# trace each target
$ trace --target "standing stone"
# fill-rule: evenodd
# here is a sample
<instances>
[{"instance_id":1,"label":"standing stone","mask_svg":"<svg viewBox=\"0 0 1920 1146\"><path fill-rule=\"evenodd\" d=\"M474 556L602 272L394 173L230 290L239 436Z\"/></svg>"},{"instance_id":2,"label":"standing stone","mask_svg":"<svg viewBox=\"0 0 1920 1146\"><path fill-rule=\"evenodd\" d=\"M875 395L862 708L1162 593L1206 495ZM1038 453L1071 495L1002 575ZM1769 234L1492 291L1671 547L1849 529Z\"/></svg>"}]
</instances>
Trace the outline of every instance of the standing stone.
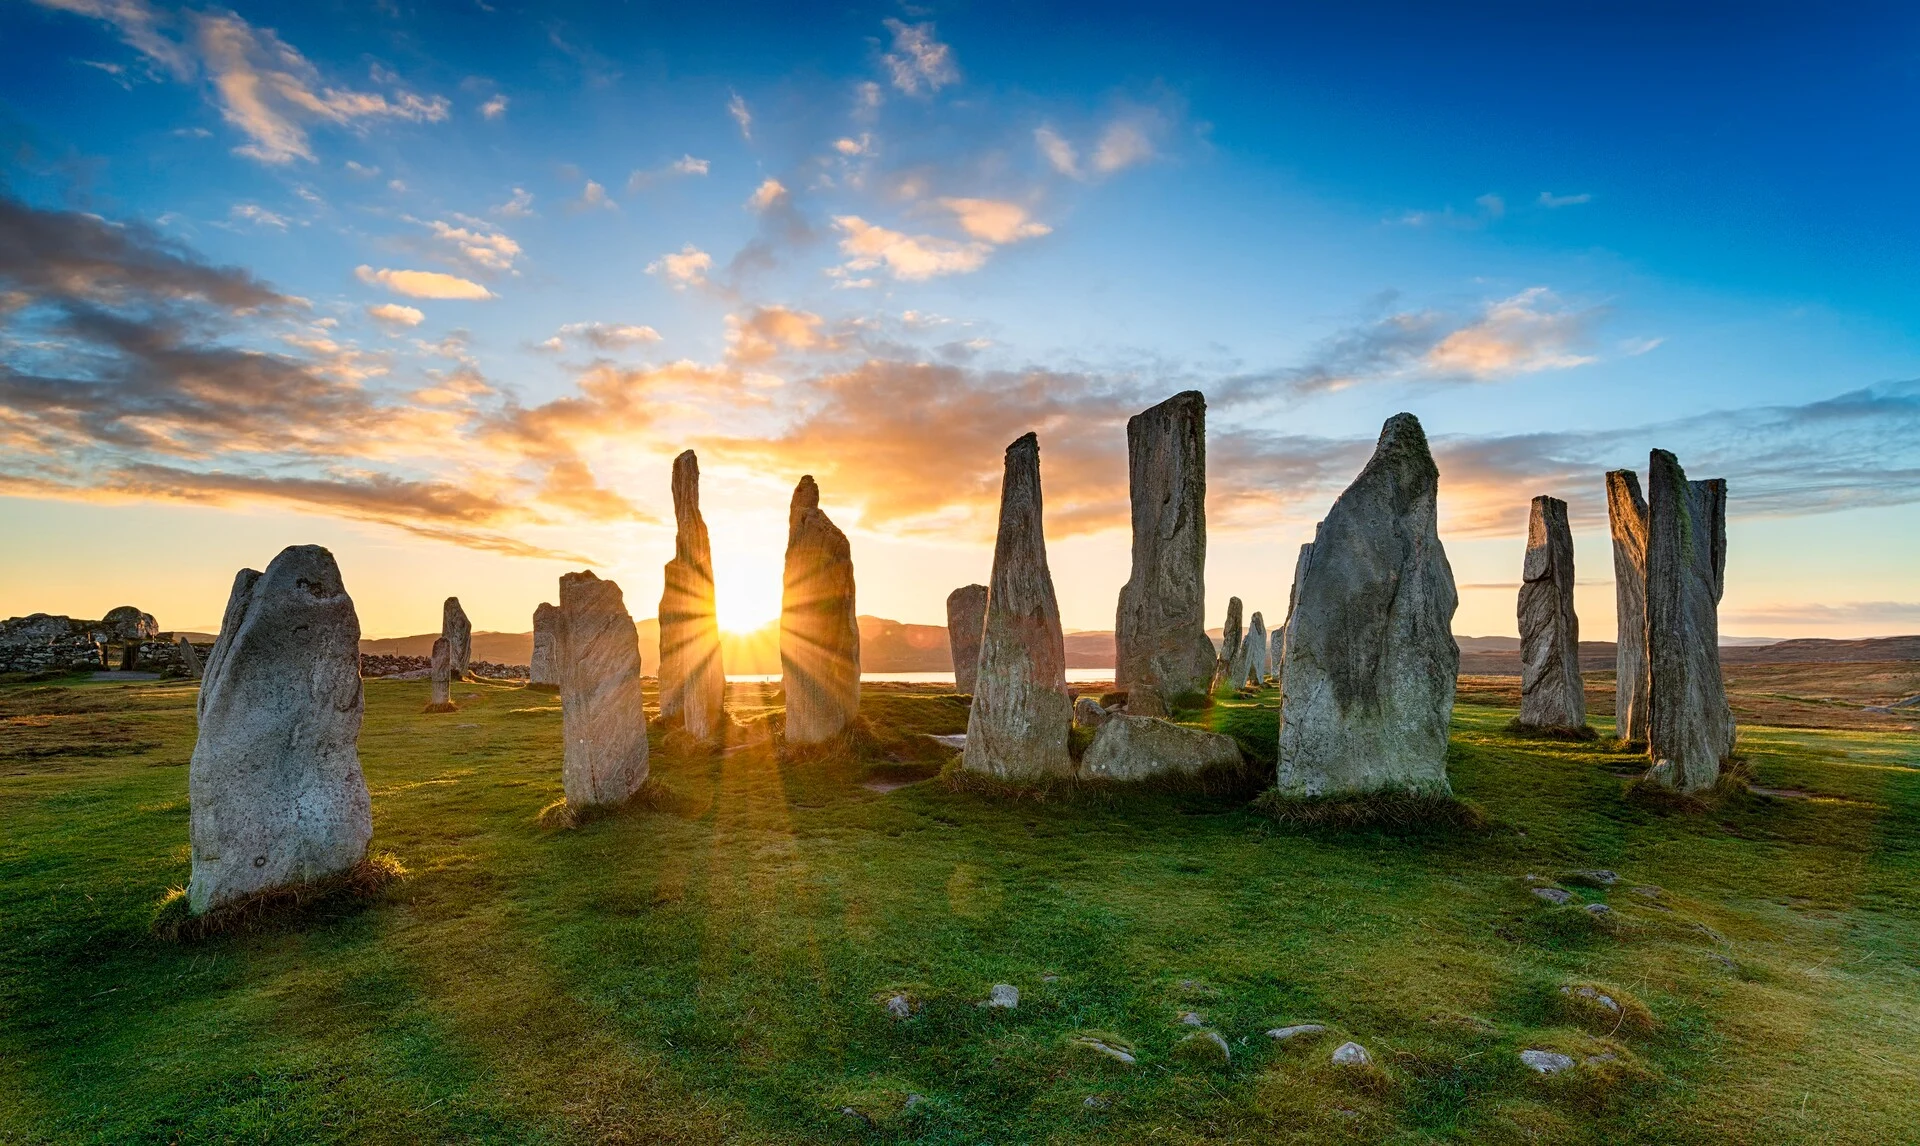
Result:
<instances>
[{"instance_id":1,"label":"standing stone","mask_svg":"<svg viewBox=\"0 0 1920 1146\"><path fill-rule=\"evenodd\" d=\"M365 858L372 831L369 796L356 751L363 711L357 615L332 554L318 545L283 549L263 573L243 568L236 577L197 700L198 735L189 771L191 875L187 904L195 915L268 888L307 882L348 870Z\"/></svg>"},{"instance_id":2,"label":"standing stone","mask_svg":"<svg viewBox=\"0 0 1920 1146\"><path fill-rule=\"evenodd\" d=\"M564 737L563 788L567 804L575 808L622 803L643 785L649 774L648 742L641 684L641 662L637 633L617 583L603 580L584 570L560 577L560 604L553 624Z\"/></svg>"},{"instance_id":3,"label":"standing stone","mask_svg":"<svg viewBox=\"0 0 1920 1146\"><path fill-rule=\"evenodd\" d=\"M471 625L457 597L450 597L444 602L442 636L449 643L450 671L455 679L465 680L470 678L471 646Z\"/></svg>"},{"instance_id":4,"label":"standing stone","mask_svg":"<svg viewBox=\"0 0 1920 1146\"><path fill-rule=\"evenodd\" d=\"M1243 639L1242 626L1242 600L1237 597L1230 597L1223 627L1222 639L1211 687L1235 687L1231 678L1233 666L1237 660Z\"/></svg>"},{"instance_id":5,"label":"standing stone","mask_svg":"<svg viewBox=\"0 0 1920 1146\"><path fill-rule=\"evenodd\" d=\"M1646 566L1648 509L1635 471L1622 469L1605 474L1616 589L1616 734L1620 740L1644 744L1647 736L1648 674L1646 635Z\"/></svg>"},{"instance_id":6,"label":"standing stone","mask_svg":"<svg viewBox=\"0 0 1920 1146\"><path fill-rule=\"evenodd\" d=\"M1372 458L1320 524L1300 582L1286 642L1277 787L1290 798L1379 792L1449 795L1445 754L1460 654L1449 628L1458 601L1453 576L1436 529L1437 470L1418 419L1402 412L1386 421Z\"/></svg>"},{"instance_id":7,"label":"standing stone","mask_svg":"<svg viewBox=\"0 0 1920 1146\"><path fill-rule=\"evenodd\" d=\"M783 689L786 697L785 738L792 744L817 744L845 733L858 711L860 695L860 639L855 600L855 580L848 539L819 508L819 489L810 474L799 481L790 506L790 530L785 559L780 640Z\"/></svg>"},{"instance_id":8,"label":"standing stone","mask_svg":"<svg viewBox=\"0 0 1920 1146\"><path fill-rule=\"evenodd\" d=\"M659 610L661 664L659 673L661 718L677 717L685 730L699 740L709 740L721 730L725 684L718 630L711 553L707 528L699 508L699 474L696 454L690 449L674 459L672 475L672 493L677 527L675 556L665 567L665 582Z\"/></svg>"},{"instance_id":9,"label":"standing stone","mask_svg":"<svg viewBox=\"0 0 1920 1146\"><path fill-rule=\"evenodd\" d=\"M188 637L181 635L176 642L179 661L183 671L188 679L199 679L202 675L202 669L198 653Z\"/></svg>"},{"instance_id":10,"label":"standing stone","mask_svg":"<svg viewBox=\"0 0 1920 1146\"><path fill-rule=\"evenodd\" d=\"M989 591L986 585L970 584L953 591L947 599L947 625L957 693L970 696L974 690Z\"/></svg>"},{"instance_id":11,"label":"standing stone","mask_svg":"<svg viewBox=\"0 0 1920 1146\"><path fill-rule=\"evenodd\" d=\"M532 648L529 667L529 688L550 690L558 687L558 666L555 658L557 609L553 604L541 603L533 613Z\"/></svg>"},{"instance_id":12,"label":"standing stone","mask_svg":"<svg viewBox=\"0 0 1920 1146\"><path fill-rule=\"evenodd\" d=\"M1579 631L1574 602L1575 577L1572 539L1566 502L1545 495L1532 498L1527 545L1517 606L1522 659L1522 687L1519 723L1537 729L1577 730L1586 727L1584 691L1578 660Z\"/></svg>"},{"instance_id":13,"label":"standing stone","mask_svg":"<svg viewBox=\"0 0 1920 1146\"><path fill-rule=\"evenodd\" d=\"M1281 643L1274 651L1274 667L1277 672L1283 672L1287 639L1290 635L1301 584L1310 560L1313 547L1312 543L1304 543L1300 546L1290 588L1286 616L1280 631ZM1322 523L1316 523L1316 536Z\"/></svg>"},{"instance_id":14,"label":"standing stone","mask_svg":"<svg viewBox=\"0 0 1920 1146\"><path fill-rule=\"evenodd\" d=\"M431 698L424 711L428 713L445 713L458 711L450 696L451 673L451 643L443 636L435 640L432 650L430 664Z\"/></svg>"},{"instance_id":15,"label":"standing stone","mask_svg":"<svg viewBox=\"0 0 1920 1146\"><path fill-rule=\"evenodd\" d=\"M1022 780L1071 775L1072 767L1067 745L1072 702L1066 686L1064 638L1046 555L1037 438L1031 432L1007 447L998 529L978 673L969 717L963 767L1005 779Z\"/></svg>"},{"instance_id":16,"label":"standing stone","mask_svg":"<svg viewBox=\"0 0 1920 1146\"><path fill-rule=\"evenodd\" d=\"M1734 744L1736 729L1725 694L1718 652L1717 606L1723 588L1726 547L1724 529L1725 481L1690 482L1672 453L1655 449L1649 459L1646 607L1649 680L1647 734L1651 781L1688 793L1712 788Z\"/></svg>"},{"instance_id":17,"label":"standing stone","mask_svg":"<svg viewBox=\"0 0 1920 1146\"><path fill-rule=\"evenodd\" d=\"M1233 685L1237 688L1249 685L1259 687L1264 684L1268 639L1262 614L1255 610L1250 620L1247 634L1243 641Z\"/></svg>"},{"instance_id":18,"label":"standing stone","mask_svg":"<svg viewBox=\"0 0 1920 1146\"><path fill-rule=\"evenodd\" d=\"M1167 700L1179 694L1208 690L1219 662L1204 623L1205 509L1205 398L1196 390L1176 395L1128 420L1128 442L1132 537L1132 574L1120 593L1116 619L1116 688L1128 693L1127 711L1139 715L1165 715Z\"/></svg>"}]
</instances>

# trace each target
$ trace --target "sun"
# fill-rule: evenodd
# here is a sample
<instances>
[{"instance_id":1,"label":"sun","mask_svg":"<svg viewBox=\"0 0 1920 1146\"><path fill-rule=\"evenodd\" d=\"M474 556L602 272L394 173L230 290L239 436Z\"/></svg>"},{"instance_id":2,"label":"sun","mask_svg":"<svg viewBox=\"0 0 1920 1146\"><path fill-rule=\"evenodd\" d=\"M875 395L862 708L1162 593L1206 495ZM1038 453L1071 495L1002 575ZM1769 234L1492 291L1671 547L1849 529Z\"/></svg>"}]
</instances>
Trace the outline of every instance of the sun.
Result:
<instances>
[{"instance_id":1,"label":"sun","mask_svg":"<svg viewBox=\"0 0 1920 1146\"><path fill-rule=\"evenodd\" d=\"M716 569L715 586L717 622L722 630L735 634L752 633L778 621L781 613L781 570L777 564L770 570L758 567L758 563L732 562L729 567Z\"/></svg>"}]
</instances>

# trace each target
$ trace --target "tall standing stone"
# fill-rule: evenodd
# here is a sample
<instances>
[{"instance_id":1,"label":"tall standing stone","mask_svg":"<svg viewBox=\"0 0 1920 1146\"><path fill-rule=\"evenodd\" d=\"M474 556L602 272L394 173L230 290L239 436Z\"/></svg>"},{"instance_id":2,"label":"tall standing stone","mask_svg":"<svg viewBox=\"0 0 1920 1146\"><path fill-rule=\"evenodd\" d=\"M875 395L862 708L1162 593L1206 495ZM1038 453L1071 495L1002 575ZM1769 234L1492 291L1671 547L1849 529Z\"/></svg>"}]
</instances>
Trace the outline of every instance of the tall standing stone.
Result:
<instances>
[{"instance_id":1,"label":"tall standing stone","mask_svg":"<svg viewBox=\"0 0 1920 1146\"><path fill-rule=\"evenodd\" d=\"M1290 584L1287 611L1279 633L1279 642L1272 650L1272 668L1276 675L1284 672L1285 650L1298 598L1301 583L1310 560L1313 543L1303 543L1299 548L1292 580ZM1320 527L1316 523L1316 536Z\"/></svg>"},{"instance_id":2,"label":"tall standing stone","mask_svg":"<svg viewBox=\"0 0 1920 1146\"><path fill-rule=\"evenodd\" d=\"M564 736L563 789L569 807L619 804L644 785L649 773L648 741L641 683L641 661L637 632L618 585L584 571L560 577L560 603L553 623Z\"/></svg>"},{"instance_id":3,"label":"tall standing stone","mask_svg":"<svg viewBox=\"0 0 1920 1146\"><path fill-rule=\"evenodd\" d=\"M529 687L539 689L558 688L558 666L555 658L557 607L543 602L537 606L533 614L532 647L529 668Z\"/></svg>"},{"instance_id":4,"label":"tall standing stone","mask_svg":"<svg viewBox=\"0 0 1920 1146\"><path fill-rule=\"evenodd\" d=\"M957 694L969 695L974 691L989 591L986 585L970 584L954 590L947 599L947 626Z\"/></svg>"},{"instance_id":5,"label":"tall standing stone","mask_svg":"<svg viewBox=\"0 0 1920 1146\"><path fill-rule=\"evenodd\" d=\"M1378 792L1449 795L1445 760L1460 651L1449 630L1458 594L1436 527L1437 470L1418 419L1402 412L1386 421L1371 460L1335 503L1318 529L1298 590L1286 644L1277 787L1287 797L1312 797Z\"/></svg>"},{"instance_id":6,"label":"tall standing stone","mask_svg":"<svg viewBox=\"0 0 1920 1146\"><path fill-rule=\"evenodd\" d=\"M1072 703L1066 684L1064 639L1046 555L1037 437L1030 432L1007 447L998 529L977 678L969 718L963 767L1005 779L1024 780L1072 774L1067 745Z\"/></svg>"},{"instance_id":7,"label":"tall standing stone","mask_svg":"<svg viewBox=\"0 0 1920 1146\"><path fill-rule=\"evenodd\" d=\"M306 882L348 870L364 859L372 831L370 800L356 751L363 711L357 615L331 552L317 545L283 549L263 573L243 568L235 579L216 643L208 657L197 704L198 735L189 771L191 866L188 906L196 915L263 889Z\"/></svg>"},{"instance_id":8,"label":"tall standing stone","mask_svg":"<svg viewBox=\"0 0 1920 1146\"><path fill-rule=\"evenodd\" d=\"M786 741L793 744L821 743L846 732L858 710L860 695L860 639L855 596L855 578L848 540L819 507L819 489L809 474L798 483L790 506L790 530L785 558L780 639Z\"/></svg>"},{"instance_id":9,"label":"tall standing stone","mask_svg":"<svg viewBox=\"0 0 1920 1146\"><path fill-rule=\"evenodd\" d=\"M203 673L198 652L188 637L182 634L176 641L178 659L184 673L188 679L199 679Z\"/></svg>"},{"instance_id":10,"label":"tall standing stone","mask_svg":"<svg viewBox=\"0 0 1920 1146\"><path fill-rule=\"evenodd\" d=\"M1267 657L1268 637L1262 614L1256 610L1251 617L1239 656L1239 666L1233 683L1236 688L1247 685L1258 687L1264 684Z\"/></svg>"},{"instance_id":11,"label":"tall standing stone","mask_svg":"<svg viewBox=\"0 0 1920 1146\"><path fill-rule=\"evenodd\" d=\"M1205 512L1205 398L1198 390L1177 395L1131 418L1127 429L1132 529L1132 576L1120 592L1116 621L1116 688L1128 692L1128 711L1137 715L1164 715L1169 697L1208 689L1219 663L1204 622Z\"/></svg>"},{"instance_id":12,"label":"tall standing stone","mask_svg":"<svg viewBox=\"0 0 1920 1146\"><path fill-rule=\"evenodd\" d=\"M1725 583L1725 481L1690 482L1673 454L1655 449L1649 459L1646 605L1649 679L1647 733L1651 781L1688 793L1712 788L1734 744L1736 729L1725 694L1718 651L1717 606Z\"/></svg>"},{"instance_id":13,"label":"tall standing stone","mask_svg":"<svg viewBox=\"0 0 1920 1146\"><path fill-rule=\"evenodd\" d=\"M441 636L448 641L451 671L455 679L465 680L470 677L471 649L471 625L457 597L448 597L443 605L443 624Z\"/></svg>"},{"instance_id":14,"label":"tall standing stone","mask_svg":"<svg viewBox=\"0 0 1920 1146\"><path fill-rule=\"evenodd\" d=\"M1519 723L1536 729L1577 730L1586 726L1584 690L1579 665L1579 627L1574 602L1575 575L1572 539L1566 502L1544 495L1532 498L1522 582L1516 603L1522 658L1522 687Z\"/></svg>"},{"instance_id":15,"label":"tall standing stone","mask_svg":"<svg viewBox=\"0 0 1920 1146\"><path fill-rule=\"evenodd\" d=\"M1621 469L1605 474L1616 590L1616 734L1620 740L1643 743L1646 739L1649 677L1646 638L1647 543L1648 507L1635 471Z\"/></svg>"},{"instance_id":16,"label":"tall standing stone","mask_svg":"<svg viewBox=\"0 0 1920 1146\"><path fill-rule=\"evenodd\" d=\"M1242 624L1243 603L1239 597L1230 597L1225 619L1222 628L1222 639L1213 680L1212 687L1236 687L1231 677L1232 669L1238 657L1243 639Z\"/></svg>"},{"instance_id":17,"label":"tall standing stone","mask_svg":"<svg viewBox=\"0 0 1920 1146\"><path fill-rule=\"evenodd\" d=\"M425 709L426 713L444 713L457 711L457 706L451 701L450 690L452 676L451 644L444 636L436 639L431 651L430 665L431 699Z\"/></svg>"},{"instance_id":18,"label":"tall standing stone","mask_svg":"<svg viewBox=\"0 0 1920 1146\"><path fill-rule=\"evenodd\" d=\"M672 492L676 522L676 556L665 566L665 582L659 610L661 664L659 673L661 718L677 717L683 728L699 740L709 739L721 731L725 684L718 630L710 540L699 506L699 474L696 454L690 449L674 459L672 475Z\"/></svg>"}]
</instances>

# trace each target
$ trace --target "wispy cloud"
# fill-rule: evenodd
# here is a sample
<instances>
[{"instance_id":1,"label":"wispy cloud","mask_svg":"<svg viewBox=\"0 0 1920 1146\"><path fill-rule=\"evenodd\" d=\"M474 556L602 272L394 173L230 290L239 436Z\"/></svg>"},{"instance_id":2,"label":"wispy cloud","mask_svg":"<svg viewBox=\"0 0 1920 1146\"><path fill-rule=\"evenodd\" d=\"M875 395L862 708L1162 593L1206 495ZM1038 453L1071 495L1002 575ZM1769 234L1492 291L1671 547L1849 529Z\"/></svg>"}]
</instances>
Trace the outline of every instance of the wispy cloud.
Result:
<instances>
[{"instance_id":1,"label":"wispy cloud","mask_svg":"<svg viewBox=\"0 0 1920 1146\"><path fill-rule=\"evenodd\" d=\"M660 342L662 337L658 331L649 325L614 323L580 322L566 324L559 328L554 340L575 339L602 350L623 349Z\"/></svg>"},{"instance_id":2,"label":"wispy cloud","mask_svg":"<svg viewBox=\"0 0 1920 1146\"><path fill-rule=\"evenodd\" d=\"M508 97L499 94L495 94L480 105L479 110L482 117L488 120L497 120L503 117L509 106Z\"/></svg>"},{"instance_id":3,"label":"wispy cloud","mask_svg":"<svg viewBox=\"0 0 1920 1146\"><path fill-rule=\"evenodd\" d=\"M1590 203L1593 197L1590 193L1585 193L1566 195L1556 195L1547 191L1542 191L1537 200L1540 206L1551 209Z\"/></svg>"},{"instance_id":4,"label":"wispy cloud","mask_svg":"<svg viewBox=\"0 0 1920 1146\"><path fill-rule=\"evenodd\" d=\"M702 177L709 174L711 164L708 160L685 154L680 158L655 169L638 169L630 173L626 186L628 194L634 194L664 180L687 177Z\"/></svg>"},{"instance_id":5,"label":"wispy cloud","mask_svg":"<svg viewBox=\"0 0 1920 1146\"><path fill-rule=\"evenodd\" d=\"M905 94L914 95L937 92L942 87L958 81L960 74L949 46L937 39L932 23L907 24L897 19L888 18L883 23L893 34L892 51L882 57L894 87Z\"/></svg>"},{"instance_id":6,"label":"wispy cloud","mask_svg":"<svg viewBox=\"0 0 1920 1146\"><path fill-rule=\"evenodd\" d=\"M283 216L254 204L236 204L229 210L230 217L237 220L243 220L259 226L281 231L286 231L289 221Z\"/></svg>"},{"instance_id":7,"label":"wispy cloud","mask_svg":"<svg viewBox=\"0 0 1920 1146\"><path fill-rule=\"evenodd\" d=\"M727 112L735 122L744 140L751 142L752 134L753 116L745 99L736 92L732 92L726 106Z\"/></svg>"}]
</instances>

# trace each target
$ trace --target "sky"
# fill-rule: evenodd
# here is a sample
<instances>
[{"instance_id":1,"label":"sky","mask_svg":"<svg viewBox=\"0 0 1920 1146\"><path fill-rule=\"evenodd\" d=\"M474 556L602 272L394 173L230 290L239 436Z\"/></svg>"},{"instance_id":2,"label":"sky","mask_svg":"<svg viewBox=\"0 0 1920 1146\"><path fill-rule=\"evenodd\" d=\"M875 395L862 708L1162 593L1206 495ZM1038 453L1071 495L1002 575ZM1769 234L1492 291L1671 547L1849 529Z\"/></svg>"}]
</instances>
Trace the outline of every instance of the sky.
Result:
<instances>
[{"instance_id":1,"label":"sky","mask_svg":"<svg viewBox=\"0 0 1920 1146\"><path fill-rule=\"evenodd\" d=\"M988 577L1003 447L1038 432L1051 566L1067 629L1109 629L1128 564L1125 420L1187 388L1208 395L1208 618L1217 625L1232 594L1277 622L1298 550L1396 411L1419 415L1441 466L1440 530L1461 591L1456 634L1511 635L1530 497L1563 497L1572 509L1583 636L1614 635L1603 473L1672 449L1692 476L1729 480L1730 543L1723 634L1854 637L1920 630L1920 214L1911 209L1920 105L1920 12L1906 5L1635 4L1061 4L621 5L484 2L183 6L148 0L21 0L0 17L0 617L41 611L91 617L132 602L176 629L212 629L235 573L300 542L334 550L368 637L433 631L450 594L483 630L522 631L563 572L588 566L620 583L636 618L654 614L671 545L670 459L698 451L723 625L743 631L776 619L789 494L809 472L853 545L861 613L940 624L949 590Z\"/></svg>"}]
</instances>

